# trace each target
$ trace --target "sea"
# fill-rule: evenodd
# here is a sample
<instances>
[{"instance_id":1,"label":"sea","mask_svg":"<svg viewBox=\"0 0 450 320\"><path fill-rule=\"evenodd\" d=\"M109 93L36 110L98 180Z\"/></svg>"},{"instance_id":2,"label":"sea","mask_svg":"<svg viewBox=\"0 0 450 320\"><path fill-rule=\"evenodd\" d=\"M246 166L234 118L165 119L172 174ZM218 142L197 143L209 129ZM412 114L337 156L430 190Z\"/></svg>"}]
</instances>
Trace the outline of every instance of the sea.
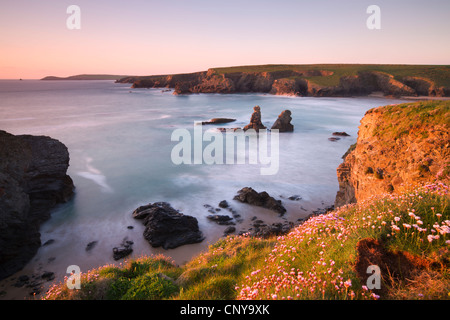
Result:
<instances>
[{"instance_id":1,"label":"sea","mask_svg":"<svg viewBox=\"0 0 450 320\"><path fill-rule=\"evenodd\" d=\"M356 142L360 121L366 111L374 107L404 102L379 96L339 98L291 97L256 93L236 94L208 94L174 95L172 90L158 88L146 89L133 89L130 85L106 81L82 81L0 80L0 129L16 135L22 134L43 135L57 139L67 146L70 154L70 165L68 171L76 187L73 199L56 207L47 221L40 227L42 246L32 260L18 273L0 282L1 299L30 299L29 289L13 287L19 275L36 275L52 271L56 278L46 286L65 280L68 266L77 265L82 272L108 264L122 264L124 260L114 261L112 250L126 240L133 242L131 258L147 255L165 254L181 265L202 252L223 236L226 227L208 219L211 207L217 214L230 215L229 211L218 206L223 199L240 217L235 225L236 233L247 230L255 218L269 224L277 222L297 222L314 212L333 205L338 187L336 170L348 148ZM261 174L266 163L211 163L175 162L173 150L182 140L173 138L175 132L191 133L192 151L196 142L205 151L210 143L207 139L200 141L194 139L194 131L201 122L216 118L231 118L236 120L230 123L201 126L202 132L220 132L217 128L243 127L249 123L254 105L261 108L262 123L269 129L283 110L290 110L295 131L278 134L277 170L271 174ZM201 231L205 238L201 243L185 245L174 249L153 248L143 237L144 225L131 214L140 205L165 201L184 214L196 217ZM244 187L250 187L259 192L265 191L281 202L288 211L282 216L270 210L238 202L232 198ZM332 141L332 132L343 132L349 134ZM88 243L96 244L87 251Z\"/></svg>"}]
</instances>

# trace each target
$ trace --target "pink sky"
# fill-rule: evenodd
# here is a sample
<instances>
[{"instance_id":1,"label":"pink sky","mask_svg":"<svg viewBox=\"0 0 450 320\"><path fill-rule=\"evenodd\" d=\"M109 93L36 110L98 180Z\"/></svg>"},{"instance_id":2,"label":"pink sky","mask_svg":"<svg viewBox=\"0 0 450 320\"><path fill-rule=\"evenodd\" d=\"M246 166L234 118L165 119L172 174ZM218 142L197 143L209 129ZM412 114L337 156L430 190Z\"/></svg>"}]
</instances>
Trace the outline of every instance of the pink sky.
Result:
<instances>
[{"instance_id":1,"label":"pink sky","mask_svg":"<svg viewBox=\"0 0 450 320\"><path fill-rule=\"evenodd\" d=\"M8 1L0 0L0 78L41 78L48 75L63 76L87 73L91 74L98 73L132 75L162 74L201 71L211 67L264 64L355 63L450 64L450 1L443 0L427 1L377 1L381 11L381 30L369 30L366 26L367 14L366 9L373 2L361 0L327 1L282 1L222 1L204 0L182 1L116 1L72 1L24 0ZM70 4L77 4L81 10L81 30L69 30L66 25L67 15L66 10Z\"/></svg>"}]
</instances>

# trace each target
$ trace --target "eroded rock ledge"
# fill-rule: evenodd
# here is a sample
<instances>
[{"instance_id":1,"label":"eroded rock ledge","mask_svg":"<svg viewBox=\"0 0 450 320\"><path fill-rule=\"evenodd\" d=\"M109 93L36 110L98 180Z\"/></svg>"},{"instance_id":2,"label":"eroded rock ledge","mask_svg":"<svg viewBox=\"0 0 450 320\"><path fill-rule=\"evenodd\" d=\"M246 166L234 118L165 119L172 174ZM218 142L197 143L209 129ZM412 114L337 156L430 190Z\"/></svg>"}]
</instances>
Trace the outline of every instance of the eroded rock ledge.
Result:
<instances>
[{"instance_id":1,"label":"eroded rock ledge","mask_svg":"<svg viewBox=\"0 0 450 320\"><path fill-rule=\"evenodd\" d=\"M56 205L67 201L72 197L74 187L72 179L66 174L69 164L69 153L67 148L63 143L49 137L25 135L16 136L0 130L0 280L18 271L34 256L41 244L39 229L40 224L49 218L51 209Z\"/></svg>"}]
</instances>

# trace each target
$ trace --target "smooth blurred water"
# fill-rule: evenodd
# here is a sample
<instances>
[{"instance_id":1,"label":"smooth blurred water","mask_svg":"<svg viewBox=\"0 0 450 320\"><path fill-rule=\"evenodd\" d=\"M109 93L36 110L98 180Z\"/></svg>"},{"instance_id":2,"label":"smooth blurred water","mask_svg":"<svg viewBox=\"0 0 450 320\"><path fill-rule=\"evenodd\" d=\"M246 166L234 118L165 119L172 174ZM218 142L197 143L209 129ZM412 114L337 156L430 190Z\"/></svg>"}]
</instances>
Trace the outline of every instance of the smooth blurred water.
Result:
<instances>
[{"instance_id":1,"label":"smooth blurred water","mask_svg":"<svg viewBox=\"0 0 450 320\"><path fill-rule=\"evenodd\" d=\"M116 84L111 81L20 81L0 80L0 129L15 134L48 135L63 142L70 151L70 167L68 172L77 188L74 200L55 209L50 220L41 226L42 242L55 239L51 245L42 247L26 270L40 268L64 275L68 265L79 265L83 271L105 263L113 263L112 248L120 244L124 237L134 241L134 256L163 252L182 263L214 242L223 234L224 226L219 226L207 219L206 203L216 207L221 200L227 200L245 221L237 229L247 227L251 217L256 215L265 221L280 221L276 213L238 203L232 199L239 189L249 186L282 200L288 211L284 218L292 222L309 214L312 210L332 204L338 188L336 169L348 147L356 141L359 123L365 112L372 107L401 102L396 100L372 97L356 98L300 98L255 94L201 94L177 96L159 89L130 89L129 84ZM193 132L194 122L218 117L237 118L237 122L217 126L242 127L248 123L255 104L261 107L263 123L269 128L284 109L291 110L295 132L280 134L280 157L279 172L272 176L260 176L260 165L173 165L170 156L171 150L177 143L171 141L171 133L178 128L185 128ZM132 218L131 213L137 206L158 201L167 201L182 212L197 217L200 227L207 239L201 244L189 245L167 251L151 248L142 236L143 226ZM345 131L351 135L334 142L328 141L333 131ZM89 253L84 249L91 240L99 242ZM301 202L283 199L293 195L301 195Z\"/></svg>"}]
</instances>

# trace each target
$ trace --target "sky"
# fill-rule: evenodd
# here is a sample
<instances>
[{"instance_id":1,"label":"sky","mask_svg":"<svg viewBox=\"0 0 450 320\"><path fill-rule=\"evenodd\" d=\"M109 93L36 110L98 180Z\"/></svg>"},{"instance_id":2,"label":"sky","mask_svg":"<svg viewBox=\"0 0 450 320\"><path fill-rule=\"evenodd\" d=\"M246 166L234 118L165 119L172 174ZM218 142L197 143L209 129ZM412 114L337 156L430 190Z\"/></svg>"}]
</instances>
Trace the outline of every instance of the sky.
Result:
<instances>
[{"instance_id":1,"label":"sky","mask_svg":"<svg viewBox=\"0 0 450 320\"><path fill-rule=\"evenodd\" d=\"M180 73L202 71L212 67L267 64L361 63L380 64L450 64L450 0L444 0L317 0L313 1L295 0L228 0L224 1L206 0L108 0L0 0L0 79L37 79L48 75L65 76L81 74L147 75ZM380 7L380 29L369 29L366 23L371 14L366 11L371 4ZM80 29L69 29L66 22L73 15L66 11L71 4L80 7Z\"/></svg>"}]
</instances>

